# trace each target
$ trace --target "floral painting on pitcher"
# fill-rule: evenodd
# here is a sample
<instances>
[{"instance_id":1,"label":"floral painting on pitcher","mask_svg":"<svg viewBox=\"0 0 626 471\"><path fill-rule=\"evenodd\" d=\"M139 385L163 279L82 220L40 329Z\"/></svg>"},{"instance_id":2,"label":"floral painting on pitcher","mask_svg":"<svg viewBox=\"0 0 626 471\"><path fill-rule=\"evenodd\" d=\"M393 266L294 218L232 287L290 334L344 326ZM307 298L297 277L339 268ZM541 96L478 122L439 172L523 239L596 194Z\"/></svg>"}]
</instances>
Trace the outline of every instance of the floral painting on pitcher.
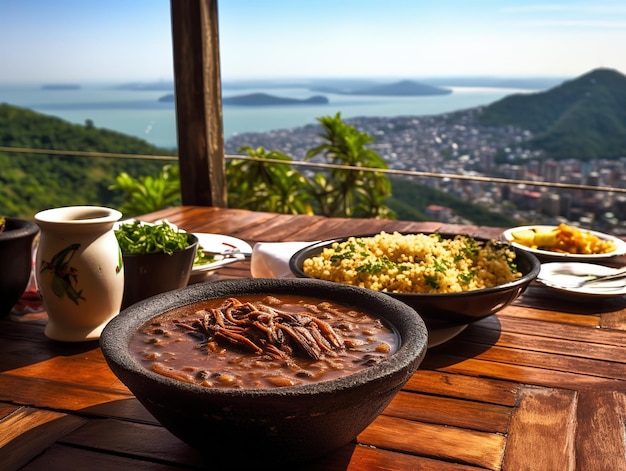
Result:
<instances>
[{"instance_id":1,"label":"floral painting on pitcher","mask_svg":"<svg viewBox=\"0 0 626 471\"><path fill-rule=\"evenodd\" d=\"M70 265L71 260L75 253L80 248L80 244L76 243L70 245L53 255L50 261L42 260L40 269L41 273L48 273L48 277L52 291L56 296L61 297L65 295L78 306L80 300L87 300L82 294L82 290L79 290L76 285L78 281L78 269Z\"/></svg>"}]
</instances>

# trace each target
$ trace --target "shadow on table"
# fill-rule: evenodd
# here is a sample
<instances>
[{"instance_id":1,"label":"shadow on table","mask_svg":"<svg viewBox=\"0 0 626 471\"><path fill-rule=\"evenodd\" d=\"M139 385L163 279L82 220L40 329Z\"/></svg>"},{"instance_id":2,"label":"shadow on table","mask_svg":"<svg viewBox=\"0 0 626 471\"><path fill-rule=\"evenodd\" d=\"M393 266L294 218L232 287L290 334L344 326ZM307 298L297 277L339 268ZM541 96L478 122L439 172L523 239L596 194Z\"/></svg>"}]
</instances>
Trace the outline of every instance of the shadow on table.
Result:
<instances>
[{"instance_id":1,"label":"shadow on table","mask_svg":"<svg viewBox=\"0 0 626 471\"><path fill-rule=\"evenodd\" d=\"M626 308L626 296L622 295L612 296L595 296L570 294L554 290L541 285L531 285L519 299L515 301L514 305L536 308L540 308L544 310L563 312L574 314L583 314L594 315L608 313L618 311Z\"/></svg>"},{"instance_id":2,"label":"shadow on table","mask_svg":"<svg viewBox=\"0 0 626 471\"><path fill-rule=\"evenodd\" d=\"M229 465L229 457L208 456L183 442L159 424L136 398L112 401L81 410L79 414L89 416L90 420L64 437L63 442L81 448L95 449L108 454L129 456L136 459L188 467L195 469L238 469ZM326 470L332 465L332 469L343 469L348 467L356 445L350 443L320 458L295 464L255 463L252 469L277 471L297 469L303 471ZM245 453L245 444L242 444L242 453Z\"/></svg>"},{"instance_id":3,"label":"shadow on table","mask_svg":"<svg viewBox=\"0 0 626 471\"><path fill-rule=\"evenodd\" d=\"M99 467L106 465L107 469L121 469L125 467L136 469L172 469L176 468L200 470L209 469L238 469L228 466L227 457L208 456L186 444L156 422L135 398L113 401L81 410L71 414L40 410L29 407L22 407L14 413L25 416L20 433L0 447L0 460L3 470L10 471L21 469L28 464L28 469L67 469L68 460L72 461L72 469L79 470L104 469ZM350 443L320 458L305 462L280 465L273 463L257 463L250 469L279 471L296 469L306 471L333 469L348 469L356 444ZM242 453L245 453L245 444L242 444Z\"/></svg>"},{"instance_id":4,"label":"shadow on table","mask_svg":"<svg viewBox=\"0 0 626 471\"><path fill-rule=\"evenodd\" d=\"M33 328L29 328L22 331L18 337L8 335L4 332L0 341L2 344L2 355L0 355L0 372L8 371L43 362L62 356L69 357L84 354L98 348L99 344L97 340L93 341L73 343L66 343L54 341L47 338L43 333L43 327Z\"/></svg>"},{"instance_id":5,"label":"shadow on table","mask_svg":"<svg viewBox=\"0 0 626 471\"><path fill-rule=\"evenodd\" d=\"M501 334L501 325L497 316L493 315L477 322L469 324L466 329L451 339L435 347L429 349L421 366L430 369L441 368L455 364L479 355L496 344Z\"/></svg>"}]
</instances>

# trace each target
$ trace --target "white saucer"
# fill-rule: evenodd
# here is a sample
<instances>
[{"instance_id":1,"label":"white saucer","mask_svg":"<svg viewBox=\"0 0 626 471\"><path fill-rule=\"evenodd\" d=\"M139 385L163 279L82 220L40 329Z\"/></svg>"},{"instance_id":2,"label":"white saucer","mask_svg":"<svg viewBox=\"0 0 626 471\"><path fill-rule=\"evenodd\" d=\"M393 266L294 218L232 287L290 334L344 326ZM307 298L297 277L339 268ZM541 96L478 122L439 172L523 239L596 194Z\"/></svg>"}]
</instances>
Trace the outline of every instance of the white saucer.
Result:
<instances>
[{"instance_id":1,"label":"white saucer","mask_svg":"<svg viewBox=\"0 0 626 471\"><path fill-rule=\"evenodd\" d=\"M537 278L537 281L550 288L559 292L572 295L588 297L611 297L622 296L626 294L626 279L600 282L596 284L588 284L581 287L568 287L586 275L608 275L614 273L617 269L601 265L581 262L554 262L542 264L541 271Z\"/></svg>"},{"instance_id":2,"label":"white saucer","mask_svg":"<svg viewBox=\"0 0 626 471\"><path fill-rule=\"evenodd\" d=\"M246 242L240 239L230 236L218 234L200 233L193 233L199 240L199 244L204 250L214 252L220 252L233 249L234 250L251 253L252 247ZM237 254L232 256L226 257L219 255L215 256L215 261L201 265L193 265L192 272L189 283L198 283L214 273L220 268L225 266L245 259L245 255Z\"/></svg>"}]
</instances>

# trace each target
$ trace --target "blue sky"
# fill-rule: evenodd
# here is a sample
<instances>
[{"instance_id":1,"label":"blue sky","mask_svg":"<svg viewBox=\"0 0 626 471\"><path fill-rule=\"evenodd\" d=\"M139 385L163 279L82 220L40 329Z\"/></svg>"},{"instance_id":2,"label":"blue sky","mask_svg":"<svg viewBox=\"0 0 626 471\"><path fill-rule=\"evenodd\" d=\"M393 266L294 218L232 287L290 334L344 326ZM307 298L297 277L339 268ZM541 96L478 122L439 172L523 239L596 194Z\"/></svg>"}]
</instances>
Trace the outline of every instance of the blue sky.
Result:
<instances>
[{"instance_id":1,"label":"blue sky","mask_svg":"<svg viewBox=\"0 0 626 471\"><path fill-rule=\"evenodd\" d=\"M415 78L433 76L576 76L598 67L615 68L626 74L626 3L622 0L549 1L477 0L220 0L219 4L222 79L324 77L390 77ZM0 82L82 82L89 81L170 80L172 76L171 33L168 0L0 0Z\"/></svg>"}]
</instances>

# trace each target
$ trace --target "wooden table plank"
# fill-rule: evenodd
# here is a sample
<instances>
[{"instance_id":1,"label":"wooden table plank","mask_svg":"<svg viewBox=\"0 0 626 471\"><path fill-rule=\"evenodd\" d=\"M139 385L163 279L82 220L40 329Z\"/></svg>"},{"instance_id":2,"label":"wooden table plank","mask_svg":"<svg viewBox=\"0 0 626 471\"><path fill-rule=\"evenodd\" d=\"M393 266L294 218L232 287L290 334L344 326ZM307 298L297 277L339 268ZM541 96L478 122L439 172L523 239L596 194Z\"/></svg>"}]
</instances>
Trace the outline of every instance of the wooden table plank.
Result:
<instances>
[{"instance_id":1,"label":"wooden table plank","mask_svg":"<svg viewBox=\"0 0 626 471\"><path fill-rule=\"evenodd\" d=\"M2 385L0 389L0 401L12 402L17 404L21 404L63 410L81 410L108 402L122 400L133 396L128 392L118 392L114 390L100 390L92 388L89 384L62 382L52 382L44 379L7 375L3 374L0 378Z\"/></svg>"},{"instance_id":2,"label":"wooden table plank","mask_svg":"<svg viewBox=\"0 0 626 471\"><path fill-rule=\"evenodd\" d=\"M355 446L351 445L332 453L327 457L308 463L300 463L297 467L298 471L361 471L365 470L388 471L407 471L411 470L428 471L484 471L485 468L477 467L401 453L359 445ZM288 470L297 469L293 465Z\"/></svg>"},{"instance_id":3,"label":"wooden table plank","mask_svg":"<svg viewBox=\"0 0 626 471\"><path fill-rule=\"evenodd\" d=\"M422 422L445 425L495 433L507 433L511 411L510 407L445 397L432 396L401 391L395 396L393 400L383 413L385 415Z\"/></svg>"},{"instance_id":4,"label":"wooden table plank","mask_svg":"<svg viewBox=\"0 0 626 471\"><path fill-rule=\"evenodd\" d=\"M561 387L576 390L584 390L597 388L598 390L621 389L626 387L626 383L622 380L558 371L532 366L499 363L471 358L464 356L441 353L435 358L426 356L422 368L435 369L452 373L511 381L532 385L540 385L557 388Z\"/></svg>"},{"instance_id":5,"label":"wooden table plank","mask_svg":"<svg viewBox=\"0 0 626 471\"><path fill-rule=\"evenodd\" d=\"M363 432L357 438L358 442L376 447L452 461L458 463L482 467L491 470L499 470L505 445L505 437L500 434L480 432L447 426L442 426L417 422L381 415Z\"/></svg>"},{"instance_id":6,"label":"wooden table plank","mask_svg":"<svg viewBox=\"0 0 626 471\"><path fill-rule=\"evenodd\" d=\"M495 329L499 332L503 331L522 334L533 335L546 338L556 338L579 342L587 342L591 340L595 343L615 346L622 348L626 347L626 339L623 331L603 328L595 322L586 322L587 315L581 322L575 323L570 317L557 322L552 316L539 320L509 316L510 311L508 309L504 312L487 318L471 325L472 329Z\"/></svg>"},{"instance_id":7,"label":"wooden table plank","mask_svg":"<svg viewBox=\"0 0 626 471\"><path fill-rule=\"evenodd\" d=\"M507 318L536 321L554 326L562 326L566 327L570 325L596 327L600 325L601 317L597 312L579 304L564 312L562 310L568 307L558 303L559 310L556 310L556 303L554 309L551 309L536 298L531 298L525 294L514 303L498 313L498 318Z\"/></svg>"},{"instance_id":8,"label":"wooden table plank","mask_svg":"<svg viewBox=\"0 0 626 471\"><path fill-rule=\"evenodd\" d=\"M516 404L518 383L512 382L466 376L437 371L433 371L420 368L409 380L403 389L409 391L418 391L432 394L479 401L506 406L512 406Z\"/></svg>"},{"instance_id":9,"label":"wooden table plank","mask_svg":"<svg viewBox=\"0 0 626 471\"><path fill-rule=\"evenodd\" d=\"M602 378L612 378L626 381L626 365L623 358L616 356L618 349L603 348L592 343L578 345L579 350L573 356L565 351L574 351L576 344L559 342L537 342L539 340L510 335L501 342L485 350L484 345L466 341L462 338L450 340L448 347L456 346L467 355L475 359L501 363L508 363L520 366L530 366L560 372L568 372L573 374L595 376ZM515 337L518 342L528 342L531 347L527 347L523 343L507 342L510 337ZM580 354L580 350L589 352L589 358ZM611 350L616 361L609 361ZM537 344L544 345L544 350ZM560 345L566 345L560 349Z\"/></svg>"},{"instance_id":10,"label":"wooden table plank","mask_svg":"<svg viewBox=\"0 0 626 471\"><path fill-rule=\"evenodd\" d=\"M506 471L572 471L576 469L602 469L593 467L589 468L577 468L575 448L577 394L573 391L553 389L525 387L520 390L520 402L512 417L502 469Z\"/></svg>"},{"instance_id":11,"label":"wooden table plank","mask_svg":"<svg viewBox=\"0 0 626 471\"><path fill-rule=\"evenodd\" d=\"M177 465L166 464L151 460L141 460L133 457L102 453L92 450L59 445L54 445L19 470L24 471L44 471L57 470L88 471L118 471L122 470L143 471L180 471L181 467Z\"/></svg>"},{"instance_id":12,"label":"wooden table plank","mask_svg":"<svg viewBox=\"0 0 626 471\"><path fill-rule=\"evenodd\" d=\"M111 419L92 419L80 428L75 430L63 438L60 443L77 447L88 448L114 454L133 456L168 463L203 468L210 467L211 462L199 451L192 448L174 436L170 432L158 425L135 423Z\"/></svg>"},{"instance_id":13,"label":"wooden table plank","mask_svg":"<svg viewBox=\"0 0 626 471\"><path fill-rule=\"evenodd\" d=\"M578 460L577 469L590 469L620 471L626 471L626 387L625 392L609 391L585 391L580 393L578 398L576 447Z\"/></svg>"},{"instance_id":14,"label":"wooden table plank","mask_svg":"<svg viewBox=\"0 0 626 471\"><path fill-rule=\"evenodd\" d=\"M86 420L79 417L65 414L58 412L22 407L3 419L1 425L3 432L0 436L0 463L5 471L17 469L26 464L34 457L54 443L59 438L83 424Z\"/></svg>"}]
</instances>

